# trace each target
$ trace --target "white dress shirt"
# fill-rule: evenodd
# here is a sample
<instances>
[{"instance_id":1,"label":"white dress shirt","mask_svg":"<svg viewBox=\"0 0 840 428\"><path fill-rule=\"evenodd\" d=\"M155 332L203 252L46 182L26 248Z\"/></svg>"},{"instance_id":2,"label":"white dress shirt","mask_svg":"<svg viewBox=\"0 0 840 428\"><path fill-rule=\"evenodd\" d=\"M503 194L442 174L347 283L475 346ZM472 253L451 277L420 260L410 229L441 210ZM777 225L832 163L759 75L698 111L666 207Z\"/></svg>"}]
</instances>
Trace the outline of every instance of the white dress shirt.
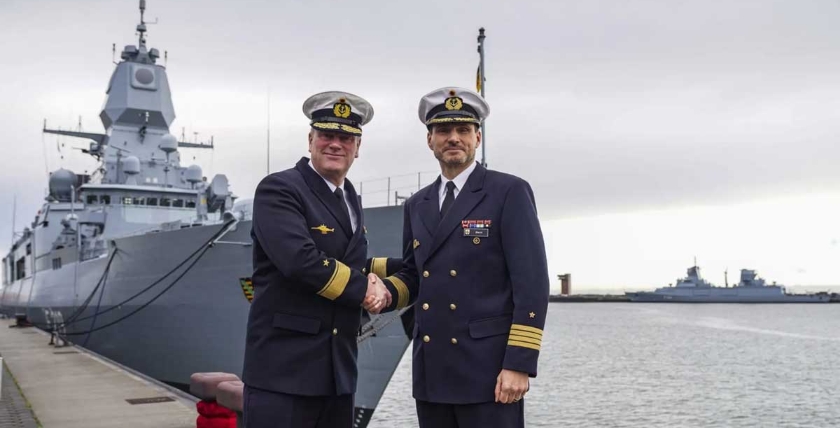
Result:
<instances>
[{"instance_id":1,"label":"white dress shirt","mask_svg":"<svg viewBox=\"0 0 840 428\"><path fill-rule=\"evenodd\" d=\"M441 182L438 190L439 194L439 210L441 207L446 194L446 184L450 181L454 182L455 188L453 192L456 199L461 190L466 183L471 173L475 170L476 164L474 161L471 165L452 180L448 179L441 174L440 176Z\"/></svg>"},{"instance_id":2,"label":"white dress shirt","mask_svg":"<svg viewBox=\"0 0 840 428\"><path fill-rule=\"evenodd\" d=\"M343 192L344 197L344 201L347 206L350 216L351 226L354 233L357 229L357 221L356 214L351 203L349 201L349 197L344 187L344 182L342 181L341 185L337 186L322 176L314 167L311 160L310 160L308 165L322 178L329 187L330 191L334 193L336 188L341 188Z\"/></svg>"}]
</instances>

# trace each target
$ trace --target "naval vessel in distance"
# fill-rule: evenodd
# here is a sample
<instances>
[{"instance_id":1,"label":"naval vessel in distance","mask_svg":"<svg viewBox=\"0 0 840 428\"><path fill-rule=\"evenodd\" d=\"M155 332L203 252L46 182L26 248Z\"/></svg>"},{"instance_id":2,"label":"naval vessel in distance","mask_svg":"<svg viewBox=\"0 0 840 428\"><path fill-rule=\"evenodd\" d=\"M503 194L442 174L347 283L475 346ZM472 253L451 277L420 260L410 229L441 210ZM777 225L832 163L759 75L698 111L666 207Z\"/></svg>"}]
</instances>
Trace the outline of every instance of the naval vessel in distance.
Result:
<instances>
[{"instance_id":1,"label":"naval vessel in distance","mask_svg":"<svg viewBox=\"0 0 840 428\"><path fill-rule=\"evenodd\" d=\"M699 268L696 264L688 269L686 277L677 280L676 284L672 286L659 288L651 292L629 292L625 293L631 302L660 302L683 303L828 303L832 301L832 295L827 293L803 294L794 294L788 293L784 286L773 284L768 285L764 279L759 277L755 270L747 269L741 269L739 283L731 287L720 287L712 284L701 277Z\"/></svg>"}]
</instances>

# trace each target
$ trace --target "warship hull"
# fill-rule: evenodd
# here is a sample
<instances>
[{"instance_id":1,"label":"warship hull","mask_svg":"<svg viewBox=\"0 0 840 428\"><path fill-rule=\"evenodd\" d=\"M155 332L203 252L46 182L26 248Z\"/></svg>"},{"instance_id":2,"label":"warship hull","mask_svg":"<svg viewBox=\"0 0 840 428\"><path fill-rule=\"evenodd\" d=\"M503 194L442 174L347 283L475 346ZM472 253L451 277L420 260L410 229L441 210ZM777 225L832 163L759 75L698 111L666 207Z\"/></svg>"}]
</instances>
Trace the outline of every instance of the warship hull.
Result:
<instances>
[{"instance_id":1,"label":"warship hull","mask_svg":"<svg viewBox=\"0 0 840 428\"><path fill-rule=\"evenodd\" d=\"M250 236L252 205L234 195L225 173L207 177L199 165L181 165L181 150L214 150L214 141L181 141L168 131L176 118L166 66L158 64L162 52L147 45L145 18L146 0L139 1L140 23L135 28L138 43L124 47L110 77L100 117L105 133L95 133L43 127L42 133L85 139L89 145L80 152L95 159L99 166L90 174L78 174L63 168L49 173L49 192L32 222L20 232L14 230L11 249L1 260L3 287L0 291L0 312L48 331L55 331L59 337L165 383L187 390L192 373L221 371L237 374L242 373L248 316L253 290L251 282L253 244ZM409 343L406 326L413 325L413 311L370 317L359 309L364 322L359 339L359 377L353 426L365 427ZM403 212L399 205L364 209L364 223L370 257L401 257Z\"/></svg>"},{"instance_id":2,"label":"warship hull","mask_svg":"<svg viewBox=\"0 0 840 428\"><path fill-rule=\"evenodd\" d=\"M249 305L239 281L252 275L252 259L251 220L231 224L226 230L223 223L112 239L112 252L95 259L37 272L31 277L12 283L3 289L0 310L8 316L24 314L37 327L48 330L75 319L67 325L59 328L61 335L76 344L168 384L184 389L188 387L191 373L218 371L240 374L242 370ZM359 344L359 384L355 403L364 418L364 410L374 409L409 343L401 319L394 319L375 335ZM402 216L402 208L393 206L365 210L371 243L371 255L399 256ZM118 305L139 293L138 297L125 304ZM198 251L212 243L205 252ZM395 313L381 316L395 318Z\"/></svg>"}]
</instances>

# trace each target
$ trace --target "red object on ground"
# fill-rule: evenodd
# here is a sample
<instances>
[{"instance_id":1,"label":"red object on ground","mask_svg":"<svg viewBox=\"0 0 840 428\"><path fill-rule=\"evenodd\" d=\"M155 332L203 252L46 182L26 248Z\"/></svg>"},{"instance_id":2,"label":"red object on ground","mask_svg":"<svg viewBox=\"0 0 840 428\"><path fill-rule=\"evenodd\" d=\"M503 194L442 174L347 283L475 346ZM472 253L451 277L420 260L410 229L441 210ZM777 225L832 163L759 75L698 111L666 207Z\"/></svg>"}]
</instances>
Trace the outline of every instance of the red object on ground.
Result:
<instances>
[{"instance_id":1,"label":"red object on ground","mask_svg":"<svg viewBox=\"0 0 840 428\"><path fill-rule=\"evenodd\" d=\"M196 404L199 415L196 422L196 428L236 428L236 414L235 412L220 405L214 401L200 401Z\"/></svg>"}]
</instances>

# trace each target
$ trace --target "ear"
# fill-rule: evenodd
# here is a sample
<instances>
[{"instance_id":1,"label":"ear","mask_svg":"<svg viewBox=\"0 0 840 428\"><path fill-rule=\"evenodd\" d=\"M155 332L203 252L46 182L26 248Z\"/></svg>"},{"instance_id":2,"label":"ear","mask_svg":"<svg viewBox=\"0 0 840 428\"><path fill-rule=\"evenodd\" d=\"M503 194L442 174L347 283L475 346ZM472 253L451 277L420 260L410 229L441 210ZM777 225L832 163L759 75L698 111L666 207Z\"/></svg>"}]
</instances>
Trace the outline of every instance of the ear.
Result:
<instances>
[{"instance_id":1,"label":"ear","mask_svg":"<svg viewBox=\"0 0 840 428\"><path fill-rule=\"evenodd\" d=\"M311 129L308 134L308 152L311 153L312 153L313 136L313 132Z\"/></svg>"},{"instance_id":2,"label":"ear","mask_svg":"<svg viewBox=\"0 0 840 428\"><path fill-rule=\"evenodd\" d=\"M362 139L361 137L357 137L356 148L355 158L358 158L359 156L360 147L361 145Z\"/></svg>"},{"instance_id":3,"label":"ear","mask_svg":"<svg viewBox=\"0 0 840 428\"><path fill-rule=\"evenodd\" d=\"M482 140L482 135L480 130L477 130L476 133L477 142L476 144L476 148L478 148L481 146Z\"/></svg>"},{"instance_id":4,"label":"ear","mask_svg":"<svg viewBox=\"0 0 840 428\"><path fill-rule=\"evenodd\" d=\"M431 131L428 131L427 134L427 144L430 150L434 151L434 149L432 143L432 135Z\"/></svg>"}]
</instances>

